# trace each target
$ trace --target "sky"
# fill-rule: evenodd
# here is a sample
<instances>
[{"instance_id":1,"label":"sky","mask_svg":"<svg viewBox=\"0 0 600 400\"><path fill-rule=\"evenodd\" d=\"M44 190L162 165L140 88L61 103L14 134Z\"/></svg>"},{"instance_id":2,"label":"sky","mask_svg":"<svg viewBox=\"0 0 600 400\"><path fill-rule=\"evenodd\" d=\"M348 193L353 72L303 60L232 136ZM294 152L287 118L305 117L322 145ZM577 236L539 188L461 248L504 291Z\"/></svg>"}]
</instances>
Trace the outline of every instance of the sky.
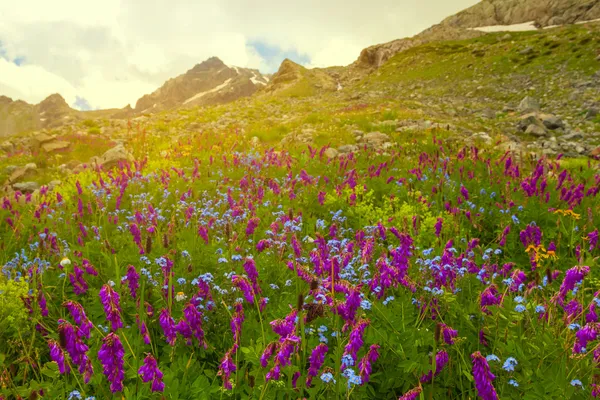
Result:
<instances>
[{"instance_id":1,"label":"sky","mask_svg":"<svg viewBox=\"0 0 600 400\"><path fill-rule=\"evenodd\" d=\"M308 67L321 67L351 64L365 47L413 35L451 15L478 2L473 0L307 0L292 3L279 0L72 0L21 0L17 2L0 1L0 94L32 103L38 103L52 93L60 93L72 107L80 109L121 108L130 103L133 107L138 98L157 89L168 79L181 74L211 56L217 56L229 65L259 69L263 73L274 73L283 59L288 58Z\"/></svg>"}]
</instances>

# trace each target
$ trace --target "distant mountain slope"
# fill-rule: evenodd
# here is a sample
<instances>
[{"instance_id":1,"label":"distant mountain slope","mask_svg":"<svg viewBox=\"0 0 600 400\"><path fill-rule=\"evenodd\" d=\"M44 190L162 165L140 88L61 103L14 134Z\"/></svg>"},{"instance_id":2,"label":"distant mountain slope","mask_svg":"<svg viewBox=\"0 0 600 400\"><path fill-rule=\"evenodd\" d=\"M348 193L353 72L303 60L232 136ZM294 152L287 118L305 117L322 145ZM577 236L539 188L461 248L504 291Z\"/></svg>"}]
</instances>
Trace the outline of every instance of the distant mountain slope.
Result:
<instances>
[{"instance_id":1,"label":"distant mountain slope","mask_svg":"<svg viewBox=\"0 0 600 400\"><path fill-rule=\"evenodd\" d=\"M334 91L338 89L338 84L334 78L323 69L308 69L288 59L285 59L278 70L272 77L269 83L265 88L263 92L264 94L280 96L302 97L315 95L322 91Z\"/></svg>"},{"instance_id":2,"label":"distant mountain slope","mask_svg":"<svg viewBox=\"0 0 600 400\"><path fill-rule=\"evenodd\" d=\"M441 25L463 28L472 28L484 26L505 25L511 25L534 21L538 26L543 27L557 25L572 24L577 22L593 20L600 18L600 0L485 0L442 21Z\"/></svg>"},{"instance_id":3,"label":"distant mountain slope","mask_svg":"<svg viewBox=\"0 0 600 400\"><path fill-rule=\"evenodd\" d=\"M189 70L184 74L168 80L156 91L140 98L137 102L135 108L136 113L154 112L179 107L220 104L230 102L242 97L250 96L259 89L267 85L268 79L257 70L228 66L216 57L212 57Z\"/></svg>"},{"instance_id":4,"label":"distant mountain slope","mask_svg":"<svg viewBox=\"0 0 600 400\"><path fill-rule=\"evenodd\" d=\"M529 22L533 22L540 27L569 24L593 20L600 18L600 0L484 0L477 4L445 19L440 23L410 38L406 38L368 47L362 51L358 59L351 66L370 69L378 68L389 59L398 53L419 45L441 40L457 40L468 39L485 34L471 28L505 25L514 25Z\"/></svg>"},{"instance_id":5,"label":"distant mountain slope","mask_svg":"<svg viewBox=\"0 0 600 400\"><path fill-rule=\"evenodd\" d=\"M81 120L99 118L118 118L124 116L131 115L129 106L122 109L114 109L85 111L81 111L71 108L60 94L52 94L38 104L33 105L21 100L14 100L8 97L0 95L0 137L7 136L11 136L20 133L45 129L54 129Z\"/></svg>"}]
</instances>

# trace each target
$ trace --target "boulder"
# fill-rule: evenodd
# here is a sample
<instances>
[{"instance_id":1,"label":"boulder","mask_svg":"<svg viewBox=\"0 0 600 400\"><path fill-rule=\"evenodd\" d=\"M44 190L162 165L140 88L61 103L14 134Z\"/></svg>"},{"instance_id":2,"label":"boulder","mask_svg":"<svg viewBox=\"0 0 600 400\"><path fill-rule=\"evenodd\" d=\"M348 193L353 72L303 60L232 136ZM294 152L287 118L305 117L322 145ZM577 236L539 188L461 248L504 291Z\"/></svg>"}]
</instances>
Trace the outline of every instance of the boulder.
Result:
<instances>
[{"instance_id":1,"label":"boulder","mask_svg":"<svg viewBox=\"0 0 600 400\"><path fill-rule=\"evenodd\" d=\"M385 142L388 142L390 139L388 135L380 132L374 131L375 132L370 132L366 134L362 137L361 141L374 144L381 144Z\"/></svg>"},{"instance_id":2,"label":"boulder","mask_svg":"<svg viewBox=\"0 0 600 400\"><path fill-rule=\"evenodd\" d=\"M70 143L66 141L51 141L41 145L41 148L43 152L48 153L52 153L65 151L69 149L70 147Z\"/></svg>"},{"instance_id":3,"label":"boulder","mask_svg":"<svg viewBox=\"0 0 600 400\"><path fill-rule=\"evenodd\" d=\"M579 140L583 138L583 134L581 132L577 131L561 136L560 139L566 141L575 140Z\"/></svg>"},{"instance_id":4,"label":"boulder","mask_svg":"<svg viewBox=\"0 0 600 400\"><path fill-rule=\"evenodd\" d=\"M123 146L119 145L104 153L100 158L98 164L102 166L105 169L110 169L119 165L119 163L126 162L133 162L134 158Z\"/></svg>"},{"instance_id":5,"label":"boulder","mask_svg":"<svg viewBox=\"0 0 600 400\"><path fill-rule=\"evenodd\" d=\"M350 153L355 152L359 150L359 147L355 145L343 145L339 147L338 148L339 153Z\"/></svg>"},{"instance_id":6,"label":"boulder","mask_svg":"<svg viewBox=\"0 0 600 400\"><path fill-rule=\"evenodd\" d=\"M524 112L539 111L541 107L537 99L534 98L530 96L526 96L520 103L518 107L518 111Z\"/></svg>"},{"instance_id":7,"label":"boulder","mask_svg":"<svg viewBox=\"0 0 600 400\"><path fill-rule=\"evenodd\" d=\"M480 140L486 143L487 144L491 144L492 142L492 138L485 132L480 132L473 134L471 137L471 139L478 140Z\"/></svg>"},{"instance_id":8,"label":"boulder","mask_svg":"<svg viewBox=\"0 0 600 400\"><path fill-rule=\"evenodd\" d=\"M49 190L53 190L58 186L62 184L62 181L58 180L52 180L54 181L50 181L47 186Z\"/></svg>"},{"instance_id":9,"label":"boulder","mask_svg":"<svg viewBox=\"0 0 600 400\"><path fill-rule=\"evenodd\" d=\"M333 148L328 148L324 153L327 158L330 159L337 157L337 156L339 153L339 151Z\"/></svg>"},{"instance_id":10,"label":"boulder","mask_svg":"<svg viewBox=\"0 0 600 400\"><path fill-rule=\"evenodd\" d=\"M561 128L564 129L565 127L563 121L559 118L553 115L549 114L543 114L541 117L542 122L545 127L550 130L553 130Z\"/></svg>"},{"instance_id":11,"label":"boulder","mask_svg":"<svg viewBox=\"0 0 600 400\"><path fill-rule=\"evenodd\" d=\"M0 145L0 149L5 152L8 153L12 151L13 151L14 147L13 143L9 141L5 141L1 144Z\"/></svg>"},{"instance_id":12,"label":"boulder","mask_svg":"<svg viewBox=\"0 0 600 400\"><path fill-rule=\"evenodd\" d=\"M32 193L39 189L40 185L36 182L31 181L29 182L24 182L12 184L12 188L19 191L23 193Z\"/></svg>"},{"instance_id":13,"label":"boulder","mask_svg":"<svg viewBox=\"0 0 600 400\"><path fill-rule=\"evenodd\" d=\"M543 124L536 113L530 113L522 116L519 121L517 125L517 128L522 131L524 131L531 125L536 125L543 126Z\"/></svg>"},{"instance_id":14,"label":"boulder","mask_svg":"<svg viewBox=\"0 0 600 400\"><path fill-rule=\"evenodd\" d=\"M56 138L45 133L41 133L34 136L31 140L31 147L33 151L39 151L42 145L42 144L50 142L54 140Z\"/></svg>"},{"instance_id":15,"label":"boulder","mask_svg":"<svg viewBox=\"0 0 600 400\"><path fill-rule=\"evenodd\" d=\"M544 127L537 124L531 124L526 128L525 133L528 134L540 137L545 136L547 135L547 131Z\"/></svg>"},{"instance_id":16,"label":"boulder","mask_svg":"<svg viewBox=\"0 0 600 400\"><path fill-rule=\"evenodd\" d=\"M534 51L533 47L526 47L526 48L520 51L519 50L519 54L524 55L529 55L533 53Z\"/></svg>"}]
</instances>

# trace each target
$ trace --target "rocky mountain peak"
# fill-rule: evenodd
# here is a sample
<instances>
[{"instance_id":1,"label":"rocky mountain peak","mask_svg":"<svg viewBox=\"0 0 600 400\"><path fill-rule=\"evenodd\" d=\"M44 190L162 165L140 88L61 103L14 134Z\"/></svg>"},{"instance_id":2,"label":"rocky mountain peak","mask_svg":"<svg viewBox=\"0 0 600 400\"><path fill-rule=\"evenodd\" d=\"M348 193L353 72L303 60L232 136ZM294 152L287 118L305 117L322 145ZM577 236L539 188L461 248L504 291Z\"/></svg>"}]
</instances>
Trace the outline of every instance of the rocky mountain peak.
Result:
<instances>
[{"instance_id":1,"label":"rocky mountain peak","mask_svg":"<svg viewBox=\"0 0 600 400\"><path fill-rule=\"evenodd\" d=\"M12 98L2 95L0 95L0 105L7 105L13 102Z\"/></svg>"},{"instance_id":2,"label":"rocky mountain peak","mask_svg":"<svg viewBox=\"0 0 600 400\"><path fill-rule=\"evenodd\" d=\"M56 93L49 96L41 102L38 105L39 112L43 113L44 112L61 112L70 111L71 109L63 97L59 94Z\"/></svg>"},{"instance_id":3,"label":"rocky mountain peak","mask_svg":"<svg viewBox=\"0 0 600 400\"><path fill-rule=\"evenodd\" d=\"M158 89L154 92L144 96L137 101L135 108L135 113L142 113L155 112L167 109L200 105L220 104L236 100L241 97L249 96L267 84L268 80L258 70L229 66L217 57L212 57L196 65L185 73L167 81Z\"/></svg>"},{"instance_id":4,"label":"rocky mountain peak","mask_svg":"<svg viewBox=\"0 0 600 400\"><path fill-rule=\"evenodd\" d=\"M212 57L200 63L195 65L189 72L197 72L211 70L216 70L224 68L227 68L227 65L223 63L224 62L217 57Z\"/></svg>"}]
</instances>

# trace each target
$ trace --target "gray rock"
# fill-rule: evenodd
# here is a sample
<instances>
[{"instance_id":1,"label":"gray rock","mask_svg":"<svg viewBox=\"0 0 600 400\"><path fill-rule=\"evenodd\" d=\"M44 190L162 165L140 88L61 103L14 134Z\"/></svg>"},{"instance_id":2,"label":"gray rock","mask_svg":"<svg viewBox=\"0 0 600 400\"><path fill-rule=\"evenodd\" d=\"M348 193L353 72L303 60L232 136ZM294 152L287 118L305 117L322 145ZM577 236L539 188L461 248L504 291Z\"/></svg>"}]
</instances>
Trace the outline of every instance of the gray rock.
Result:
<instances>
[{"instance_id":1,"label":"gray rock","mask_svg":"<svg viewBox=\"0 0 600 400\"><path fill-rule=\"evenodd\" d=\"M16 183L12 185L13 189L25 193L32 193L40 188L40 185L36 182L31 181L29 182L24 182Z\"/></svg>"},{"instance_id":2,"label":"gray rock","mask_svg":"<svg viewBox=\"0 0 600 400\"><path fill-rule=\"evenodd\" d=\"M592 108L588 110L585 116L586 121L587 120L591 120L595 118L599 113L598 109Z\"/></svg>"},{"instance_id":3,"label":"gray rock","mask_svg":"<svg viewBox=\"0 0 600 400\"><path fill-rule=\"evenodd\" d=\"M359 150L359 147L355 145L343 145L339 147L338 148L339 153L350 153L355 152Z\"/></svg>"},{"instance_id":4,"label":"gray rock","mask_svg":"<svg viewBox=\"0 0 600 400\"><path fill-rule=\"evenodd\" d=\"M535 113L531 113L525 115L521 117L517 126L519 130L524 131L531 125L536 125L543 126L542 122Z\"/></svg>"},{"instance_id":5,"label":"gray rock","mask_svg":"<svg viewBox=\"0 0 600 400\"><path fill-rule=\"evenodd\" d=\"M109 150L102 155L99 163L102 167L106 169L110 169L117 166L122 162L132 162L134 159L132 155L122 146L119 145Z\"/></svg>"},{"instance_id":6,"label":"gray rock","mask_svg":"<svg viewBox=\"0 0 600 400\"><path fill-rule=\"evenodd\" d=\"M496 117L496 112L490 109L486 109L482 111L481 115L483 118L490 119L495 119Z\"/></svg>"},{"instance_id":7,"label":"gray rock","mask_svg":"<svg viewBox=\"0 0 600 400\"><path fill-rule=\"evenodd\" d=\"M58 186L62 184L62 181L58 180L52 180L54 181L50 181L47 186L48 186L49 190L53 190Z\"/></svg>"},{"instance_id":8,"label":"gray rock","mask_svg":"<svg viewBox=\"0 0 600 400\"><path fill-rule=\"evenodd\" d=\"M0 149L7 153L13 151L14 147L13 143L9 141L5 141L1 144L0 145Z\"/></svg>"},{"instance_id":9,"label":"gray rock","mask_svg":"<svg viewBox=\"0 0 600 400\"><path fill-rule=\"evenodd\" d=\"M492 142L492 138L485 132L480 132L473 134L471 137L472 139L484 141L487 144L491 144Z\"/></svg>"},{"instance_id":10,"label":"gray rock","mask_svg":"<svg viewBox=\"0 0 600 400\"><path fill-rule=\"evenodd\" d=\"M49 141L51 142L43 143L41 146L42 151L46 153L52 153L64 151L68 150L70 147L70 143L65 141Z\"/></svg>"},{"instance_id":11,"label":"gray rock","mask_svg":"<svg viewBox=\"0 0 600 400\"><path fill-rule=\"evenodd\" d=\"M520 51L519 54L524 55L529 55L533 53L534 51L533 47L526 47L526 48Z\"/></svg>"},{"instance_id":12,"label":"gray rock","mask_svg":"<svg viewBox=\"0 0 600 400\"><path fill-rule=\"evenodd\" d=\"M380 132L374 131L375 132L370 132L364 135L361 141L369 143L377 144L381 144L385 142L388 142L390 139L388 135Z\"/></svg>"},{"instance_id":13,"label":"gray rock","mask_svg":"<svg viewBox=\"0 0 600 400\"><path fill-rule=\"evenodd\" d=\"M559 118L553 115L544 115L542 118L542 122L544 126L548 129L553 130L561 128L565 128L563 121Z\"/></svg>"},{"instance_id":14,"label":"gray rock","mask_svg":"<svg viewBox=\"0 0 600 400\"><path fill-rule=\"evenodd\" d=\"M541 136L546 136L547 134L546 130L541 126L537 124L530 124L525 131L526 134L530 134L534 136L543 137Z\"/></svg>"},{"instance_id":15,"label":"gray rock","mask_svg":"<svg viewBox=\"0 0 600 400\"><path fill-rule=\"evenodd\" d=\"M569 134L561 136L560 139L563 140L567 141L572 140L578 140L583 138L583 136L581 132L574 132Z\"/></svg>"},{"instance_id":16,"label":"gray rock","mask_svg":"<svg viewBox=\"0 0 600 400\"><path fill-rule=\"evenodd\" d=\"M337 157L339 153L339 151L333 148L328 148L324 153L327 158L330 159Z\"/></svg>"},{"instance_id":17,"label":"gray rock","mask_svg":"<svg viewBox=\"0 0 600 400\"><path fill-rule=\"evenodd\" d=\"M540 108L540 104L537 99L534 98L530 96L526 96L520 103L518 107L518 111L524 112L539 111L541 107Z\"/></svg>"}]
</instances>

